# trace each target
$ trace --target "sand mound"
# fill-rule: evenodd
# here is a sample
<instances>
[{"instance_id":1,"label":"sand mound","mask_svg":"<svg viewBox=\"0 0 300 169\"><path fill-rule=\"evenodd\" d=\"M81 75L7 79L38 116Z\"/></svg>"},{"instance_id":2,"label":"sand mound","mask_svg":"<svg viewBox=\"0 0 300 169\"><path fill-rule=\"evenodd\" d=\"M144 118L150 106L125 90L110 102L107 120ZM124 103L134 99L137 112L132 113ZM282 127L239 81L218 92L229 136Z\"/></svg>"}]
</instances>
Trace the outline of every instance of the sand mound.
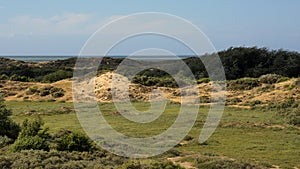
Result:
<instances>
[{"instance_id":1,"label":"sand mound","mask_svg":"<svg viewBox=\"0 0 300 169\"><path fill-rule=\"evenodd\" d=\"M93 95L95 95L98 102L107 102L116 101L124 100L139 101L148 101L150 97L154 100L159 100L164 97L169 100L177 102L181 102L181 91L175 88L159 87L153 86L149 87L131 83L127 78L121 75L110 72L102 74L94 78L92 78L90 82L82 82L80 85L82 90L86 89L95 88L94 93L86 94L87 91L80 91L84 93L83 97L90 96L94 101ZM39 101L62 101L71 102L73 101L72 94L72 82L69 78L68 80L63 80L53 83L22 82L10 81L0 81L0 92L4 94L6 100L10 101L11 100L22 101L26 100ZM300 87L293 85L297 79L290 79L290 80L272 85L263 84L250 90L242 90L226 91L228 105L244 107L254 102L260 102L260 104L266 104L272 102L281 102L291 97L295 98L296 100L300 100ZM191 89L186 89L184 95L189 95L183 100L189 102L193 102L196 97L200 99L202 103L210 103L211 83L209 83L204 83L197 85L199 93L192 93L193 91L197 91L197 88ZM43 89L50 86L64 90L63 96L58 97L54 97L52 93L44 96L40 93ZM33 93L27 92L32 88L39 90L39 92Z\"/></svg>"}]
</instances>

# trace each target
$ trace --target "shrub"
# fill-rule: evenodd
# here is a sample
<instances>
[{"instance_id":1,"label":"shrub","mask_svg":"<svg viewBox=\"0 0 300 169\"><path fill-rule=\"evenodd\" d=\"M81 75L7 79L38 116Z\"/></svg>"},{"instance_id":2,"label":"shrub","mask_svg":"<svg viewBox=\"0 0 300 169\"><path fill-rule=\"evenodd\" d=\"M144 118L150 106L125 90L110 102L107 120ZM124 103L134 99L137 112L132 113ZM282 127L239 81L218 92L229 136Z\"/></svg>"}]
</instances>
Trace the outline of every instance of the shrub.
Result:
<instances>
[{"instance_id":1,"label":"shrub","mask_svg":"<svg viewBox=\"0 0 300 169\"><path fill-rule=\"evenodd\" d=\"M40 96L46 96L50 94L50 91L48 90L43 90L40 92Z\"/></svg>"},{"instance_id":2,"label":"shrub","mask_svg":"<svg viewBox=\"0 0 300 169\"><path fill-rule=\"evenodd\" d=\"M259 82L267 84L273 84L277 82L278 80L282 78L282 77L281 75L273 74L268 74L260 76L258 80L259 80Z\"/></svg>"},{"instance_id":3,"label":"shrub","mask_svg":"<svg viewBox=\"0 0 300 169\"><path fill-rule=\"evenodd\" d=\"M49 149L49 144L47 140L51 137L50 136L48 132L48 129L42 129L41 127L43 123L40 119L35 120L31 121L31 122L26 119L23 123L18 138L15 142L12 147L12 151L16 152L17 151L34 149L32 150L43 150L48 151Z\"/></svg>"},{"instance_id":4,"label":"shrub","mask_svg":"<svg viewBox=\"0 0 300 169\"><path fill-rule=\"evenodd\" d=\"M277 84L278 83L284 82L290 80L290 78L286 77L281 77L281 78L277 80Z\"/></svg>"},{"instance_id":5,"label":"shrub","mask_svg":"<svg viewBox=\"0 0 300 169\"><path fill-rule=\"evenodd\" d=\"M50 83L58 81L64 79L71 78L73 75L74 74L70 71L59 70L53 73L51 73L43 77L42 82L46 82Z\"/></svg>"},{"instance_id":6,"label":"shrub","mask_svg":"<svg viewBox=\"0 0 300 169\"><path fill-rule=\"evenodd\" d=\"M89 138L82 134L72 132L68 132L59 139L57 147L57 150L62 151L80 151L78 152L88 151L92 150L92 145L90 140L89 139Z\"/></svg>"},{"instance_id":7,"label":"shrub","mask_svg":"<svg viewBox=\"0 0 300 169\"><path fill-rule=\"evenodd\" d=\"M260 81L259 83L258 79L254 78L243 78L241 79L233 80L228 82L227 85L229 90L249 90L255 87L261 86L260 85Z\"/></svg>"},{"instance_id":8,"label":"shrub","mask_svg":"<svg viewBox=\"0 0 300 169\"><path fill-rule=\"evenodd\" d=\"M197 163L198 167L198 168L213 169L229 169L236 168L240 169L257 168L261 168L261 167L250 164L251 163L236 161L237 160L223 159L218 159L207 157L200 157L202 158L197 158L195 162Z\"/></svg>"},{"instance_id":9,"label":"shrub","mask_svg":"<svg viewBox=\"0 0 300 169\"><path fill-rule=\"evenodd\" d=\"M15 74L13 75L9 78L9 80L14 81L29 82L33 81L35 80L29 77L24 76L20 76L16 74Z\"/></svg>"},{"instance_id":10,"label":"shrub","mask_svg":"<svg viewBox=\"0 0 300 169\"><path fill-rule=\"evenodd\" d=\"M300 85L300 78L297 78L295 82L295 86L299 87Z\"/></svg>"},{"instance_id":11,"label":"shrub","mask_svg":"<svg viewBox=\"0 0 300 169\"><path fill-rule=\"evenodd\" d=\"M8 145L14 141L12 139L7 137L8 136L0 136L0 148L4 147Z\"/></svg>"},{"instance_id":12,"label":"shrub","mask_svg":"<svg viewBox=\"0 0 300 169\"><path fill-rule=\"evenodd\" d=\"M42 127L43 123L41 119L37 119L30 121L27 119L25 120L24 120L21 128L21 132L19 134L18 138L20 138L28 136L36 136L36 135L47 138L50 136L45 136L45 133L47 133L48 129L42 129Z\"/></svg>"},{"instance_id":13,"label":"shrub","mask_svg":"<svg viewBox=\"0 0 300 169\"><path fill-rule=\"evenodd\" d=\"M6 136L10 138L15 139L18 137L18 134L20 130L20 126L14 122L8 117L11 115L12 115L12 113L10 109L9 111L3 103L2 97L0 95L0 136Z\"/></svg>"},{"instance_id":14,"label":"shrub","mask_svg":"<svg viewBox=\"0 0 300 169\"><path fill-rule=\"evenodd\" d=\"M12 151L17 152L15 151L28 150L42 150L49 151L49 144L45 139L37 135L33 137L27 136L20 138L18 138L15 142L12 147Z\"/></svg>"},{"instance_id":15,"label":"shrub","mask_svg":"<svg viewBox=\"0 0 300 169\"><path fill-rule=\"evenodd\" d=\"M252 107L257 105L262 104L262 101L258 100L254 100L254 101L250 103L250 107L251 105Z\"/></svg>"},{"instance_id":16,"label":"shrub","mask_svg":"<svg viewBox=\"0 0 300 169\"><path fill-rule=\"evenodd\" d=\"M0 77L0 80L8 80L9 78L6 74L2 74Z\"/></svg>"},{"instance_id":17,"label":"shrub","mask_svg":"<svg viewBox=\"0 0 300 169\"><path fill-rule=\"evenodd\" d=\"M288 123L294 125L300 125L300 110L299 108L295 108L297 109L292 110L290 114L289 114L287 118L288 118Z\"/></svg>"},{"instance_id":18,"label":"shrub","mask_svg":"<svg viewBox=\"0 0 300 169\"><path fill-rule=\"evenodd\" d=\"M63 89L54 87L50 89L50 91L51 95L55 98L63 97L64 96L64 92L65 92Z\"/></svg>"},{"instance_id":19,"label":"shrub","mask_svg":"<svg viewBox=\"0 0 300 169\"><path fill-rule=\"evenodd\" d=\"M51 94L52 97L57 98L64 96L64 92L65 92L62 88L58 88L51 86L45 86L44 88L40 89L40 96L46 96Z\"/></svg>"},{"instance_id":20,"label":"shrub","mask_svg":"<svg viewBox=\"0 0 300 169\"><path fill-rule=\"evenodd\" d=\"M274 90L275 89L275 85L273 84L267 84L265 85L259 89L257 90L260 92L264 92L262 93L267 92Z\"/></svg>"},{"instance_id":21,"label":"shrub","mask_svg":"<svg viewBox=\"0 0 300 169\"><path fill-rule=\"evenodd\" d=\"M229 101L231 105L232 104L236 104L242 102L242 99L238 98L234 98Z\"/></svg>"},{"instance_id":22,"label":"shrub","mask_svg":"<svg viewBox=\"0 0 300 169\"><path fill-rule=\"evenodd\" d=\"M39 92L38 87L37 86L33 86L35 87L30 88L26 91L26 95L32 95L38 92Z\"/></svg>"},{"instance_id":23,"label":"shrub","mask_svg":"<svg viewBox=\"0 0 300 169\"><path fill-rule=\"evenodd\" d=\"M202 78L198 80L197 81L198 84L205 83L209 83L210 82L210 78Z\"/></svg>"}]
</instances>

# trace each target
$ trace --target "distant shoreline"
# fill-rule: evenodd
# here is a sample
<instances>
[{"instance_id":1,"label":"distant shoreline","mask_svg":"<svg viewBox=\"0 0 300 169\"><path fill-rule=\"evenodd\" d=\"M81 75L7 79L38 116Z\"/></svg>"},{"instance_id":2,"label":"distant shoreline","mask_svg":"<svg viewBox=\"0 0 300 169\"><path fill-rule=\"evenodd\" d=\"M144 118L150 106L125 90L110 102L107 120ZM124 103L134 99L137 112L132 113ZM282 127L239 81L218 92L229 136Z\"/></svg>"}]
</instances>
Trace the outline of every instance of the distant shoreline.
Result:
<instances>
[{"instance_id":1,"label":"distant shoreline","mask_svg":"<svg viewBox=\"0 0 300 169\"><path fill-rule=\"evenodd\" d=\"M5 58L17 60L28 62L43 62L59 60L63 60L75 57L77 56L0 56L0 57Z\"/></svg>"},{"instance_id":2,"label":"distant shoreline","mask_svg":"<svg viewBox=\"0 0 300 169\"><path fill-rule=\"evenodd\" d=\"M0 56L1 58L5 58L17 60L28 62L45 62L49 61L64 60L66 59L78 57L79 56ZM154 57L159 58L163 60L166 59L168 59L168 56L156 56ZM128 56L108 56L106 57L117 58L125 58ZM177 56L180 58L185 58L194 57L192 56L186 56L182 55L184 56ZM142 58L142 56L138 57L141 58ZM92 56L95 57L97 56Z\"/></svg>"}]
</instances>

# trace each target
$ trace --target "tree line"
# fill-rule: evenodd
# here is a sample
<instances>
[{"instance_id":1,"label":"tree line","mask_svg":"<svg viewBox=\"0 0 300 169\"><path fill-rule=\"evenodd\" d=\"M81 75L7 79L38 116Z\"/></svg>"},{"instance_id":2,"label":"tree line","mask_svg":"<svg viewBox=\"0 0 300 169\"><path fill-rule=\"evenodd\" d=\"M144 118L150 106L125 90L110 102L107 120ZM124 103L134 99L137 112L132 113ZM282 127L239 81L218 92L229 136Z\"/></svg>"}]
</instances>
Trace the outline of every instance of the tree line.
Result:
<instances>
[{"instance_id":1,"label":"tree line","mask_svg":"<svg viewBox=\"0 0 300 169\"><path fill-rule=\"evenodd\" d=\"M280 50L270 50L266 48L250 47L232 47L226 50L218 52L226 74L226 79L231 80L247 77L259 77L266 74L276 74L288 77L299 77L300 71L300 53L296 52L279 49ZM0 58L0 80L28 81L49 82L53 82L72 77L72 72L76 62L76 58L72 58L63 60L59 60L41 64L34 64L20 61L14 62L10 59ZM208 77L205 67L199 58L199 57L191 57L183 59L183 60L189 67L197 79ZM123 60L123 58L114 58L104 57L98 69L101 72L116 70L118 66ZM141 71L137 76L138 79L143 79L151 77L164 78L169 79L169 75L166 72L156 69ZM210 57L214 54L206 54L201 57ZM173 63L177 61L169 61Z\"/></svg>"}]
</instances>

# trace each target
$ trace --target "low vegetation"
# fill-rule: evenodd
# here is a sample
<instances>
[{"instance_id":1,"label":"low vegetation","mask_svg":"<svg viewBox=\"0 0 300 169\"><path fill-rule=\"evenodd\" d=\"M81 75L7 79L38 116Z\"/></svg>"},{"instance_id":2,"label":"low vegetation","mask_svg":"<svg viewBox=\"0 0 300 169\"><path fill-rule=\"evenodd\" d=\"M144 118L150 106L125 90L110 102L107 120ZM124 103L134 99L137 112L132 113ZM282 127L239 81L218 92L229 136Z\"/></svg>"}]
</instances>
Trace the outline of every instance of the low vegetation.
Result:
<instances>
[{"instance_id":1,"label":"low vegetation","mask_svg":"<svg viewBox=\"0 0 300 169\"><path fill-rule=\"evenodd\" d=\"M39 125L39 132L31 132L39 134L45 133L51 137L39 136L44 138L48 144L49 150L22 150L14 152L8 151L15 145L11 142L0 150L0 166L10 166L8 168L14 168L18 167L31 168L37 167L44 168L126 168L134 167L139 168L179 168L186 165L203 168L269 168L275 166L279 166L285 168L299 167L298 155L300 145L299 138L300 130L293 125L291 125L278 114L276 107L268 109L254 109L226 108L219 126L212 136L203 144L199 144L197 140L206 117L209 107L204 106L200 108L199 113L193 128L180 144L171 150L159 156L147 159L135 160L131 160L113 155L97 147L84 135L79 123L74 112L69 113L51 114L33 114L29 115L22 113L34 110L37 112L42 112L46 110L54 112L62 107L71 107L73 103L37 102L6 102L7 107L12 109L13 115L10 117L17 122L23 123L29 118L38 120L29 120L27 126L38 126L30 124L33 122L39 122L39 116L44 122ZM127 120L119 114L113 113L117 111L112 103L99 103L99 107L106 120L118 131L127 135L137 137L145 137L154 135L160 133L169 127L177 117L180 104L169 103L166 110L159 119L148 124L136 124ZM139 110L147 110L150 104L142 102L136 102L132 104ZM291 100L286 103L282 103L279 107L288 107L296 103L296 101ZM171 162L170 158L176 158L175 163ZM89 148L80 146L90 145Z\"/></svg>"},{"instance_id":2,"label":"low vegetation","mask_svg":"<svg viewBox=\"0 0 300 169\"><path fill-rule=\"evenodd\" d=\"M271 168L300 168L299 158L300 113L299 90L300 82L299 75L300 53L278 50L271 51L264 48L250 48L238 47L225 50L218 53L224 66L229 98L219 126L211 137L204 143L198 143L198 138L206 119L209 106L203 106L212 102L209 92L211 82L200 59L195 57L183 59L196 77L196 81L203 90L200 97L201 103L206 103L201 106L193 127L185 138L172 149L161 155L146 159L130 159L113 155L94 144L84 133L76 116L72 103L51 101L66 99L69 90L62 85L54 82L71 77L76 58L44 63L30 63L0 58L0 87L5 97L15 96L24 100L23 102L11 101L4 102L0 98L0 168L96 168L157 169L161 168L170 169L193 167L198 168ZM177 118L181 105L174 102L169 102L160 118L146 124L138 124L130 121L121 116L112 103L98 103L105 120L116 130L126 135L134 137L147 137L159 134L169 128ZM141 101L146 97L136 94L139 92L144 94L152 89L159 86L175 96L179 96L179 92L175 91L178 85L170 75L158 69L148 69L136 75L132 80L135 86L142 86L143 90L134 89L136 95L130 95L134 100L133 105L139 110L148 110L150 103ZM124 59L104 58L99 69L99 73L115 70ZM190 80L181 72L177 72L183 80ZM14 81L29 82L21 85ZM7 84L17 85L9 88ZM41 101L32 101L36 97ZM209 53L202 57L210 57ZM282 66L285 69L277 69ZM141 100L135 99L140 96ZM274 97L279 99L274 101Z\"/></svg>"}]
</instances>

